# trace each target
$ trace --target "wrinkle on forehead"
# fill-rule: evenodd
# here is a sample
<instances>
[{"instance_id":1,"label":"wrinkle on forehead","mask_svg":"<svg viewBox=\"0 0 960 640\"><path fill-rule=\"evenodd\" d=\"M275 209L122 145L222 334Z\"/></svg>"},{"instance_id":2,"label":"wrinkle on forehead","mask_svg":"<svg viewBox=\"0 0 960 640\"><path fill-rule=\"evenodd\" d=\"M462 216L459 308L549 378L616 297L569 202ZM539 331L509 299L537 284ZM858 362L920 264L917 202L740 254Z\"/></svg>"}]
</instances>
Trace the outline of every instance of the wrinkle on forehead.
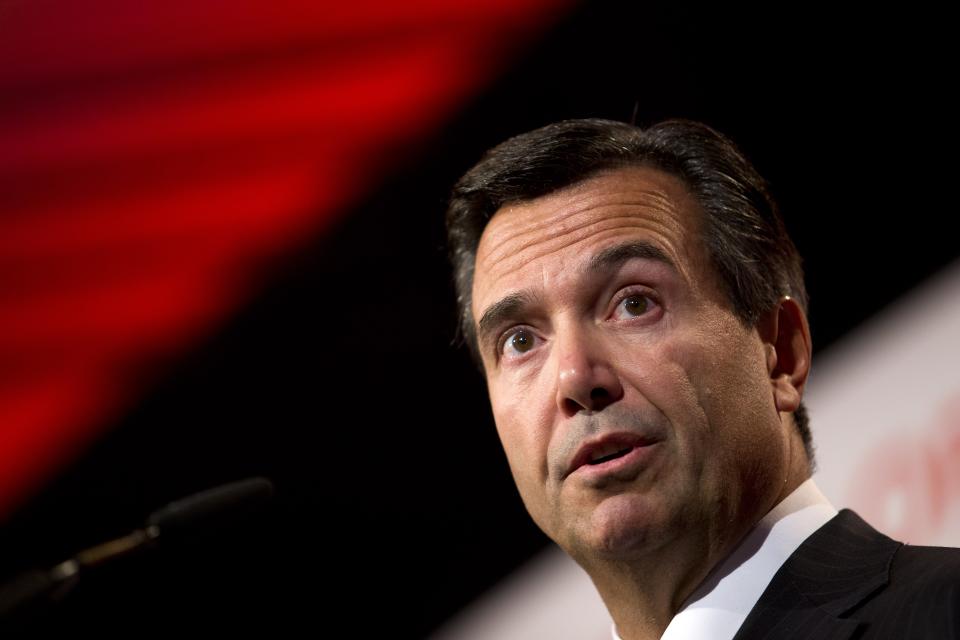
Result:
<instances>
[{"instance_id":1,"label":"wrinkle on forehead","mask_svg":"<svg viewBox=\"0 0 960 640\"><path fill-rule=\"evenodd\" d=\"M510 230L502 228L490 237L504 236L502 240L492 240L493 247L485 251L481 249L479 253L484 254L477 260L496 265L513 256L522 257L524 261L533 260L560 251L585 240L594 239L609 232L632 228L651 231L660 237L676 237L684 232L670 218L656 219L641 218L635 213L625 213L621 215L602 215L599 207L578 213L583 219L581 224L565 225L560 223L539 225L535 228L517 224L512 225L518 229L511 237ZM557 226L544 237L542 230ZM598 220L597 214L601 214Z\"/></svg>"},{"instance_id":2,"label":"wrinkle on forehead","mask_svg":"<svg viewBox=\"0 0 960 640\"><path fill-rule=\"evenodd\" d=\"M481 238L476 258L477 274L489 283L547 256L561 252L562 257L579 257L580 253L572 249L581 242L598 248L606 239L623 238L635 233L657 244L674 261L681 276L694 285L695 281L689 269L702 260L702 256L682 253L693 249L697 254L702 248L690 237L699 226L699 206L679 178L661 171L645 167L632 167L599 175L565 189L534 200L504 206L495 214Z\"/></svg>"},{"instance_id":3,"label":"wrinkle on forehead","mask_svg":"<svg viewBox=\"0 0 960 640\"><path fill-rule=\"evenodd\" d=\"M505 205L496 214L511 219L502 223L511 235L518 235L523 232L536 233L560 223L562 231L574 231L590 224L590 215L596 207L596 195L591 191L589 183L568 188L573 191L563 190L536 200ZM613 194L603 203L602 207L622 208L629 211L664 211L675 212L677 204L665 192L658 190L631 189L629 194L624 194L618 198ZM542 201L547 207L555 203L559 217L545 220L530 225L529 217L522 214Z\"/></svg>"}]
</instances>

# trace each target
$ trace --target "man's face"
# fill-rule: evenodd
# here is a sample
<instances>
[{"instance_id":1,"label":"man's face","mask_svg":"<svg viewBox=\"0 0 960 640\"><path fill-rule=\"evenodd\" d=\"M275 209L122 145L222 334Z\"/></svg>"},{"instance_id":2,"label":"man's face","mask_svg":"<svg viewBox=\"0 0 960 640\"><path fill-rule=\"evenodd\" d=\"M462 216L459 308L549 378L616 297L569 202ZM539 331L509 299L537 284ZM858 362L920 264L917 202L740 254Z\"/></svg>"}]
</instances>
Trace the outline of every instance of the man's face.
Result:
<instances>
[{"instance_id":1,"label":"man's face","mask_svg":"<svg viewBox=\"0 0 960 640\"><path fill-rule=\"evenodd\" d=\"M773 505L786 479L787 424L781 423L770 382L770 350L754 328L743 327L722 293L701 238L701 210L680 179L655 169L638 167L611 171L536 200L505 207L496 213L482 235L477 254L472 306L496 425L521 497L535 522L576 559L649 553L684 540L693 545L729 546Z\"/></svg>"}]
</instances>

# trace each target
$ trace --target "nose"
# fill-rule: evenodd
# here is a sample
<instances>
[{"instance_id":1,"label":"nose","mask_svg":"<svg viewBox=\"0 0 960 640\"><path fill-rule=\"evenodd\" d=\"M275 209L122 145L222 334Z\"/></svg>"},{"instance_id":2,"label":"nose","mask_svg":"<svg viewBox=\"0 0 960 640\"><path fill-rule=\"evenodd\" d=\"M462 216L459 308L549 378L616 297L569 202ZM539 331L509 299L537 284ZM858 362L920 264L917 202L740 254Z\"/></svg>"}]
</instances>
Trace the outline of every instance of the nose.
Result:
<instances>
[{"instance_id":1,"label":"nose","mask_svg":"<svg viewBox=\"0 0 960 640\"><path fill-rule=\"evenodd\" d=\"M582 330L568 333L563 339L557 340L558 360L557 405L564 416L571 417L582 411L589 412L599 411L622 398L623 388L616 370L605 351L600 337Z\"/></svg>"}]
</instances>

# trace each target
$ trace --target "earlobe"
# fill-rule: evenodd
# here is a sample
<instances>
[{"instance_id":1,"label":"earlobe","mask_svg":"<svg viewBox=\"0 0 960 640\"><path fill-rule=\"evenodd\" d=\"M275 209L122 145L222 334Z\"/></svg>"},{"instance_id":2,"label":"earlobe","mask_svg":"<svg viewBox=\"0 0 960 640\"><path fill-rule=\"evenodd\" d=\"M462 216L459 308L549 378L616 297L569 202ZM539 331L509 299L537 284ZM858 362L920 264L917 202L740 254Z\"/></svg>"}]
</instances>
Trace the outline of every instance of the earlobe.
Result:
<instances>
[{"instance_id":1,"label":"earlobe","mask_svg":"<svg viewBox=\"0 0 960 640\"><path fill-rule=\"evenodd\" d=\"M805 314L798 303L790 297L783 297L775 308L770 310L761 320L758 327L767 357L767 367L776 408L781 412L793 412L799 407L804 387L809 374L811 357L811 342L807 320Z\"/></svg>"}]
</instances>

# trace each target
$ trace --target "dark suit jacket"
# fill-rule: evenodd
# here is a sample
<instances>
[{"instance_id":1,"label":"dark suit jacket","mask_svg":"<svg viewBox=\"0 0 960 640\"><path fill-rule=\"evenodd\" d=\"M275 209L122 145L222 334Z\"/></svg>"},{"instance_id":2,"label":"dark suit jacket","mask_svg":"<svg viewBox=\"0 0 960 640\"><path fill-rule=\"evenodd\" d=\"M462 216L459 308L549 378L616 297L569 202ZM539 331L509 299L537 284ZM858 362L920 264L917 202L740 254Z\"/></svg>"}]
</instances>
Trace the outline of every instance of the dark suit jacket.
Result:
<instances>
[{"instance_id":1,"label":"dark suit jacket","mask_svg":"<svg viewBox=\"0 0 960 640\"><path fill-rule=\"evenodd\" d=\"M914 547L897 542L876 531L853 512L845 509L807 539L778 571L733 640L916 640L960 640L960 549L932 547Z\"/></svg>"}]
</instances>

